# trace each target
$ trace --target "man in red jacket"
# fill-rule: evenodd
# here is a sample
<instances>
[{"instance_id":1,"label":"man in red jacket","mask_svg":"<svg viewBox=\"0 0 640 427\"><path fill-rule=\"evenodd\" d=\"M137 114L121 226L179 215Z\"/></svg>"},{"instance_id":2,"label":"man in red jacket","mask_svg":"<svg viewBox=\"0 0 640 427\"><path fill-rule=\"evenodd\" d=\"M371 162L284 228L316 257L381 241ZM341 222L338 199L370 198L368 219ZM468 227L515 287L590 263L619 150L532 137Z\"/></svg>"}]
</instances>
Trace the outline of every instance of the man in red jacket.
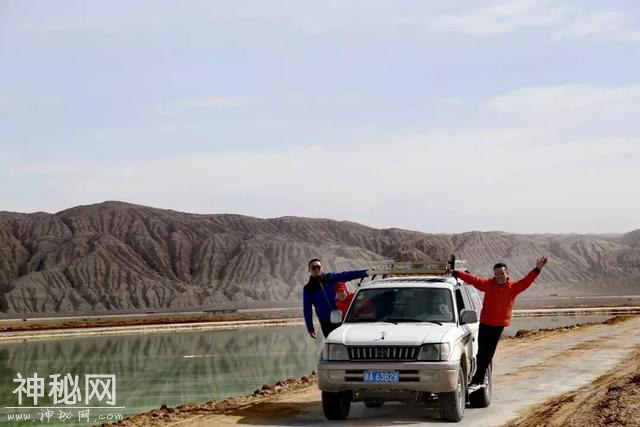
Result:
<instances>
[{"instance_id":1,"label":"man in red jacket","mask_svg":"<svg viewBox=\"0 0 640 427\"><path fill-rule=\"evenodd\" d=\"M479 339L479 346L477 358L477 369L472 381L473 385L483 384L486 371L493 358L498 342L505 326L509 326L511 322L512 310L517 295L526 290L538 276L549 259L545 256L536 260L536 267L519 281L513 281L508 275L507 266L503 263L499 263L494 266L494 277L490 279L483 278L458 270L453 270L452 275L475 287L484 293L483 307L480 316Z\"/></svg>"}]
</instances>

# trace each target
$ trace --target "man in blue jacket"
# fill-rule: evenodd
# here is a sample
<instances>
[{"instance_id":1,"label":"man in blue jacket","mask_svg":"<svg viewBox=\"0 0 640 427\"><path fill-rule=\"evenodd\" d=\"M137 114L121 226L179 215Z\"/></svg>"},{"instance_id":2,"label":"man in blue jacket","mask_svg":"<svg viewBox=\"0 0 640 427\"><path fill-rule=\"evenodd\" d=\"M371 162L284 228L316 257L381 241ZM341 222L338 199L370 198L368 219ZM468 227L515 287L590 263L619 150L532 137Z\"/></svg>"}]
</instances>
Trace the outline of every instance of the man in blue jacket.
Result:
<instances>
[{"instance_id":1,"label":"man in blue jacket","mask_svg":"<svg viewBox=\"0 0 640 427\"><path fill-rule=\"evenodd\" d=\"M312 317L312 306L315 306L315 311L320 323L323 334L325 338L335 329L340 325L330 323L330 312L337 309L336 303L335 284L339 282L345 282L356 279L367 277L367 270L346 271L339 273L323 273L322 268L322 264L319 259L315 258L308 262L308 267L310 275L308 283L304 286L303 293L303 309L305 321L309 336L315 339L316 335L314 328Z\"/></svg>"}]
</instances>

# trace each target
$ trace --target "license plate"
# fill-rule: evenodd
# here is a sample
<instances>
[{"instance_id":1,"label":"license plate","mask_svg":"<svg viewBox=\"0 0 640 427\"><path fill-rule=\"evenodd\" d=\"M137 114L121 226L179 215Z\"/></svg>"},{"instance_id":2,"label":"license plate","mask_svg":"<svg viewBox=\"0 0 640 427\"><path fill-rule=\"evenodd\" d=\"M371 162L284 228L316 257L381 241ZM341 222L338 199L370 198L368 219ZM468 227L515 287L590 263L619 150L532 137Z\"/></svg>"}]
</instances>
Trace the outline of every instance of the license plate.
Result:
<instances>
[{"instance_id":1,"label":"license plate","mask_svg":"<svg viewBox=\"0 0 640 427\"><path fill-rule=\"evenodd\" d=\"M399 371L364 371L364 382L383 383L395 383L399 382Z\"/></svg>"}]
</instances>

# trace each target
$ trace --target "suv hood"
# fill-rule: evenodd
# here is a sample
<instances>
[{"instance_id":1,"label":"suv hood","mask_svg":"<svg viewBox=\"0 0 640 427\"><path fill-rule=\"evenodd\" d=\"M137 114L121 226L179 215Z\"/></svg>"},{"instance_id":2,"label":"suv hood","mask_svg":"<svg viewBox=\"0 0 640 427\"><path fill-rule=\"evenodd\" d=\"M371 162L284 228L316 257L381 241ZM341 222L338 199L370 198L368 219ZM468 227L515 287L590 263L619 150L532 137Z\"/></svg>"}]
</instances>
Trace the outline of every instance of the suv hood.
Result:
<instances>
[{"instance_id":1,"label":"suv hood","mask_svg":"<svg viewBox=\"0 0 640 427\"><path fill-rule=\"evenodd\" d=\"M442 342L443 338L451 329L457 326L453 323L447 323L440 325L429 323L401 323L395 324L389 323L377 322L375 323L344 324L332 332L327 339L327 342L334 343L341 343L347 345L399 345L416 346L426 343L433 343Z\"/></svg>"}]
</instances>

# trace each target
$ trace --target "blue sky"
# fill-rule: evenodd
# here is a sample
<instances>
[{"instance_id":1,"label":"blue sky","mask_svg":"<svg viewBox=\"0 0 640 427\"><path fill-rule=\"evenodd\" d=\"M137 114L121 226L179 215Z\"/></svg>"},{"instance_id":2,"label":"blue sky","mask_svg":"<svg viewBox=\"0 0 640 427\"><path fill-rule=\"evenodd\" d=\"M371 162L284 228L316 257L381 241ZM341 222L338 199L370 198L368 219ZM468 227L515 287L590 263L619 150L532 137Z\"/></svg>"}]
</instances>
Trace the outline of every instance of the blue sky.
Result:
<instances>
[{"instance_id":1,"label":"blue sky","mask_svg":"<svg viewBox=\"0 0 640 427\"><path fill-rule=\"evenodd\" d=\"M55 212L72 206L115 200L197 213L237 213L261 217L292 215L350 220L377 227L397 227L430 232L501 230L516 232L623 232L640 228L640 191L637 184L640 161L640 8L633 2L515 0L507 2L473 1L108 1L0 1L0 200L0 210Z\"/></svg>"}]
</instances>

